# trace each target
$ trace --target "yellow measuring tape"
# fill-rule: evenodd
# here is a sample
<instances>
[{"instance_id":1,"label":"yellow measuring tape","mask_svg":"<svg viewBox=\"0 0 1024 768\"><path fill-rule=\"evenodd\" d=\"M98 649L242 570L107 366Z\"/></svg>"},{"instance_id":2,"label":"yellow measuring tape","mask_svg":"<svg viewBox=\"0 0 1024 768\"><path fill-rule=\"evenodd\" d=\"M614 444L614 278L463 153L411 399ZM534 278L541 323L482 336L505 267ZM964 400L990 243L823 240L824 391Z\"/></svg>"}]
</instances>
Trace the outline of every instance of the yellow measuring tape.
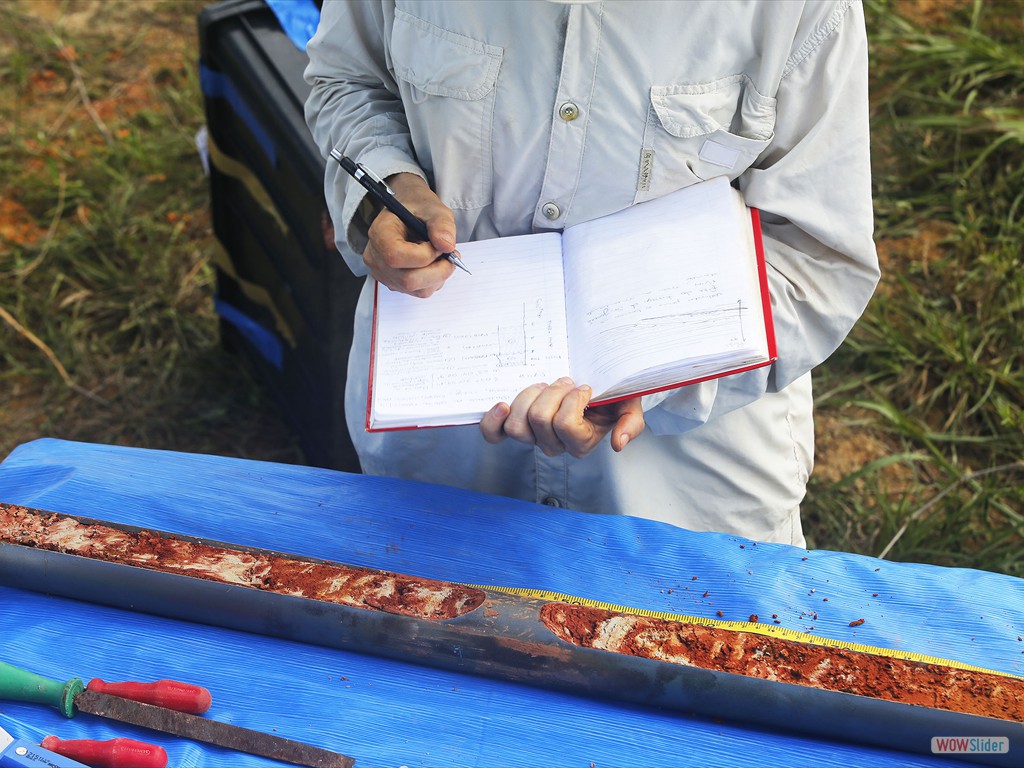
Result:
<instances>
[{"instance_id":1,"label":"yellow measuring tape","mask_svg":"<svg viewBox=\"0 0 1024 768\"><path fill-rule=\"evenodd\" d=\"M682 615L618 605L555 592L526 588L468 584L464 586L550 602L558 602L596 608L612 612L666 620L681 623L690 623L804 643L848 650L880 656L925 663L1023 680L1024 677L938 657L893 649L888 649L812 635L777 625L762 622L738 621Z\"/></svg>"}]
</instances>

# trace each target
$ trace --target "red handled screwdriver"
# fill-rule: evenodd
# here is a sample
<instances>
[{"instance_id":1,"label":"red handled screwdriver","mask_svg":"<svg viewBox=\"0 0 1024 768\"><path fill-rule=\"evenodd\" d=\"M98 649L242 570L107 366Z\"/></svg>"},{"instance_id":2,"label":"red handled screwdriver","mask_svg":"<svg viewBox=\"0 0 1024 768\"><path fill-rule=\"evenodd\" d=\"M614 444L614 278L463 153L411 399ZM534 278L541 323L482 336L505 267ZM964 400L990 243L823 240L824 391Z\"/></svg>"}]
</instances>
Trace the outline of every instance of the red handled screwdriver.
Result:
<instances>
[{"instance_id":1,"label":"red handled screwdriver","mask_svg":"<svg viewBox=\"0 0 1024 768\"><path fill-rule=\"evenodd\" d=\"M83 739L63 740L51 735L44 738L40 743L43 748L94 768L167 768L168 758L166 751L160 746L125 738L116 738L104 741Z\"/></svg>"},{"instance_id":2,"label":"red handled screwdriver","mask_svg":"<svg viewBox=\"0 0 1024 768\"><path fill-rule=\"evenodd\" d=\"M204 713L210 708L212 701L211 693L203 687L166 679L149 683L133 682L114 682L108 683L98 678L93 678L86 687L90 690L190 714L199 715Z\"/></svg>"}]
</instances>

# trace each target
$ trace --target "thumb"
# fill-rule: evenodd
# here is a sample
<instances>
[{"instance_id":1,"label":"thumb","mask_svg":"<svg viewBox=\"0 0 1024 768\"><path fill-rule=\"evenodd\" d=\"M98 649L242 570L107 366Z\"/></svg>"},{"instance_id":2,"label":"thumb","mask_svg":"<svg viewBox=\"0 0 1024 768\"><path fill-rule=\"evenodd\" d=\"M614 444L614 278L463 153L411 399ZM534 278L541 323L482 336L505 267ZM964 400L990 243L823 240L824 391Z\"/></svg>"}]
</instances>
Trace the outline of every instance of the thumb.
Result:
<instances>
[{"instance_id":1,"label":"thumb","mask_svg":"<svg viewBox=\"0 0 1024 768\"><path fill-rule=\"evenodd\" d=\"M611 446L615 452L621 452L629 442L639 436L644 430L646 426L640 398L632 398L622 402L622 408L611 435Z\"/></svg>"},{"instance_id":2,"label":"thumb","mask_svg":"<svg viewBox=\"0 0 1024 768\"><path fill-rule=\"evenodd\" d=\"M448 215L440 215L427 221L428 233L431 245L436 249L442 253L449 253L455 251L457 243L456 240L454 223Z\"/></svg>"}]
</instances>

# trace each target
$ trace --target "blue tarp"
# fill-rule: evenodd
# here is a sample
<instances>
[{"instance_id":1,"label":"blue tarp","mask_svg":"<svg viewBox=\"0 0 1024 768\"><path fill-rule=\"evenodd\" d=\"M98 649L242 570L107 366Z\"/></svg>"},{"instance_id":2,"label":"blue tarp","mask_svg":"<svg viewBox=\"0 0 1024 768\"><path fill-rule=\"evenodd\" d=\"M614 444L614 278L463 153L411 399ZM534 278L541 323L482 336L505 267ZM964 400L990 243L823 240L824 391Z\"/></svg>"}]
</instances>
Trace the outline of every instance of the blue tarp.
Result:
<instances>
[{"instance_id":1,"label":"blue tarp","mask_svg":"<svg viewBox=\"0 0 1024 768\"><path fill-rule=\"evenodd\" d=\"M320 16L320 10L312 0L264 0L274 12L282 28L291 40L300 50L305 51L307 44L316 31Z\"/></svg>"},{"instance_id":2,"label":"blue tarp","mask_svg":"<svg viewBox=\"0 0 1024 768\"><path fill-rule=\"evenodd\" d=\"M577 513L436 486L262 462L40 439L17 448L0 466L0 501L426 577L476 584L529 587L668 613L737 619L776 614L782 626L820 636L938 656L1021 676L1024 668L1024 581L982 571L885 562L862 556L757 543L732 536L690 532L652 521ZM0 587L1 658L53 678L181 679L210 687L215 702L208 716L353 755L360 768L412 766L760 766L765 764L835 766L952 766L952 760L864 747L825 741L539 689ZM224 765L225 752L82 716L68 721L44 707L0 702L0 725L17 737L39 740L50 732L65 738L129 736L162 744L175 767ZM277 765L271 761L233 755L231 766Z\"/></svg>"}]
</instances>

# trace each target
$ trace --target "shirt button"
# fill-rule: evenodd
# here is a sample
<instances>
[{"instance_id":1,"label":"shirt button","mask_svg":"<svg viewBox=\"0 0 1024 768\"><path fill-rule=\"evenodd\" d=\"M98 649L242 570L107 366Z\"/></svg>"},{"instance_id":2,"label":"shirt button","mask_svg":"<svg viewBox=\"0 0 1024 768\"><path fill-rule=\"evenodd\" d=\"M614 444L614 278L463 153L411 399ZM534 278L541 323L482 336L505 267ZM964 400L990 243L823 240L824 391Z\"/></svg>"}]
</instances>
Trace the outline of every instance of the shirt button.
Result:
<instances>
[{"instance_id":1,"label":"shirt button","mask_svg":"<svg viewBox=\"0 0 1024 768\"><path fill-rule=\"evenodd\" d=\"M547 202L543 204L541 211L546 218L551 221L558 219L561 213L559 206L553 202Z\"/></svg>"},{"instance_id":2,"label":"shirt button","mask_svg":"<svg viewBox=\"0 0 1024 768\"><path fill-rule=\"evenodd\" d=\"M562 502L556 497L552 496L549 496L544 498L542 503L549 506L559 508L563 506Z\"/></svg>"},{"instance_id":3,"label":"shirt button","mask_svg":"<svg viewBox=\"0 0 1024 768\"><path fill-rule=\"evenodd\" d=\"M579 109L577 105L572 102L566 102L559 107L558 113L561 118L566 121L571 121L576 119L579 115Z\"/></svg>"}]
</instances>

